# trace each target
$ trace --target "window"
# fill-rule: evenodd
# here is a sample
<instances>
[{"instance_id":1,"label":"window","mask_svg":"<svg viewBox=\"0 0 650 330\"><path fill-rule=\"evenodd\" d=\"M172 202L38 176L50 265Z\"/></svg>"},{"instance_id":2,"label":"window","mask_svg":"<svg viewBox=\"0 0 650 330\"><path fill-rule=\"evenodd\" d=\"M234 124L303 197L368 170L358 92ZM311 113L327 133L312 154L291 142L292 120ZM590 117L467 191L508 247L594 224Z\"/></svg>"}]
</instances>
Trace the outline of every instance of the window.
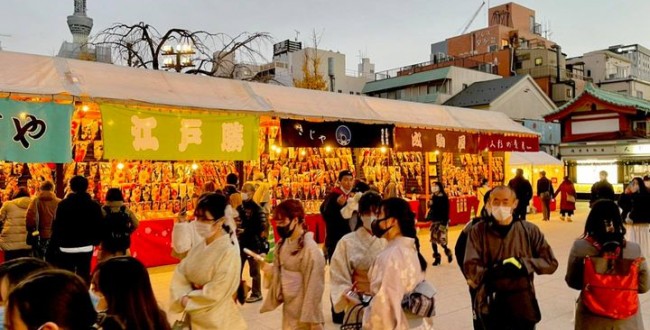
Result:
<instances>
[{"instance_id":1,"label":"window","mask_svg":"<svg viewBox=\"0 0 650 330\"><path fill-rule=\"evenodd\" d=\"M462 90L465 90L468 86L468 84L463 83L462 86Z\"/></svg>"},{"instance_id":2,"label":"window","mask_svg":"<svg viewBox=\"0 0 650 330\"><path fill-rule=\"evenodd\" d=\"M489 45L488 48L488 52L496 52L498 50L498 46L496 45Z\"/></svg>"},{"instance_id":3,"label":"window","mask_svg":"<svg viewBox=\"0 0 650 330\"><path fill-rule=\"evenodd\" d=\"M641 91L636 91L636 96L637 98L641 98L642 100L643 96L643 92Z\"/></svg>"},{"instance_id":4,"label":"window","mask_svg":"<svg viewBox=\"0 0 650 330\"><path fill-rule=\"evenodd\" d=\"M534 59L535 66L541 66L543 63L543 59L542 57L538 57Z\"/></svg>"},{"instance_id":5,"label":"window","mask_svg":"<svg viewBox=\"0 0 650 330\"><path fill-rule=\"evenodd\" d=\"M350 95L354 95L354 92L352 91L349 92Z\"/></svg>"},{"instance_id":6,"label":"window","mask_svg":"<svg viewBox=\"0 0 650 330\"><path fill-rule=\"evenodd\" d=\"M587 70L587 77L591 77L591 70Z\"/></svg>"},{"instance_id":7,"label":"window","mask_svg":"<svg viewBox=\"0 0 650 330\"><path fill-rule=\"evenodd\" d=\"M338 93L342 93L342 90L338 90Z\"/></svg>"},{"instance_id":8,"label":"window","mask_svg":"<svg viewBox=\"0 0 650 330\"><path fill-rule=\"evenodd\" d=\"M501 39L501 48L503 49L509 47L509 44L508 39Z\"/></svg>"}]
</instances>

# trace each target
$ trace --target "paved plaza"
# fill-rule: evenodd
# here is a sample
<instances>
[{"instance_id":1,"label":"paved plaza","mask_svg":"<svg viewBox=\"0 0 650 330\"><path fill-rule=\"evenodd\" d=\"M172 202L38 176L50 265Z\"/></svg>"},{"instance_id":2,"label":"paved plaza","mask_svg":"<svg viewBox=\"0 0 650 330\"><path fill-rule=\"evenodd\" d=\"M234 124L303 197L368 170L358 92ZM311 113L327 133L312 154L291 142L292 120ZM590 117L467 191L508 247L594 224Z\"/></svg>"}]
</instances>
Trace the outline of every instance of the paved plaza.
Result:
<instances>
[{"instance_id":1,"label":"paved plaza","mask_svg":"<svg viewBox=\"0 0 650 330\"><path fill-rule=\"evenodd\" d=\"M550 223L541 221L541 214L529 215L529 220L539 226L546 236L560 264L558 269L553 275L535 276L535 286L543 317L537 328L552 330L572 329L573 307L578 291L569 288L564 280L568 255L573 242L582 233L589 209L587 203L579 202L577 213L572 223L561 222L557 212L553 213ZM451 264L444 263L440 266L434 267L428 266L427 277L439 290L436 296L437 312L435 319L435 329L442 330L472 329L470 304L467 285L455 261ZM280 309L271 313L259 314L261 302L243 305L241 309L250 329L281 329L281 313ZM150 269L155 292L159 302L166 308L169 300L169 283L175 266L164 266ZM323 308L327 322L325 329L340 329L331 322L328 284L327 284L323 298ZM650 323L650 294L640 295L641 301L641 312L644 316L644 322L647 327ZM457 226L450 229L450 247L454 246L462 226ZM429 244L423 244L423 254L431 262L431 248ZM422 230L419 234L420 240L424 243L428 242L428 230ZM177 315L170 315L170 319L175 319Z\"/></svg>"}]
</instances>

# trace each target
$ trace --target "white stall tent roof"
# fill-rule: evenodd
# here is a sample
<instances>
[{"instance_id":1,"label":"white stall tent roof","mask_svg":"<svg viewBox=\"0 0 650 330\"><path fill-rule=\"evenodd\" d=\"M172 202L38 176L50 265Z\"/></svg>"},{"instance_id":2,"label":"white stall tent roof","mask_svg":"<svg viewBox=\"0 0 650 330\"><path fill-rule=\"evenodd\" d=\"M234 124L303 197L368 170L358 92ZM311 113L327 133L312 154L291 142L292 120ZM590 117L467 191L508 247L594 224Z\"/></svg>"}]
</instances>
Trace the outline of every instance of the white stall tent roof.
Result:
<instances>
[{"instance_id":1,"label":"white stall tent roof","mask_svg":"<svg viewBox=\"0 0 650 330\"><path fill-rule=\"evenodd\" d=\"M562 161L542 151L536 152L512 152L510 155L510 165L561 165L564 163Z\"/></svg>"},{"instance_id":2,"label":"white stall tent roof","mask_svg":"<svg viewBox=\"0 0 650 330\"><path fill-rule=\"evenodd\" d=\"M100 102L125 102L138 105L167 106L192 109L221 110L256 113L282 117L330 120L346 120L373 123L394 123L399 126L443 128L452 130L494 132L534 135L538 134L513 121L504 114L479 110L392 100L294 88L235 80L126 67L122 66L55 57L0 51L0 92L25 94L73 96Z\"/></svg>"}]
</instances>

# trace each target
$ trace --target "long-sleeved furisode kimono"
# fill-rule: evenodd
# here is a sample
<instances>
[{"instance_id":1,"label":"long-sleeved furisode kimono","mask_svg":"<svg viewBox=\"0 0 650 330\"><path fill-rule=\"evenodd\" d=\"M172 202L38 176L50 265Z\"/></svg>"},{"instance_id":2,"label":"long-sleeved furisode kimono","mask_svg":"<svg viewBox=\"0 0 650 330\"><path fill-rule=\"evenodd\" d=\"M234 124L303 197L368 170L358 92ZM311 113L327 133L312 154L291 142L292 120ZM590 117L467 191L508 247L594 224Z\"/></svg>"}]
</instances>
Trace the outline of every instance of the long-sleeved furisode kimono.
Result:
<instances>
[{"instance_id":1,"label":"long-sleeved furisode kimono","mask_svg":"<svg viewBox=\"0 0 650 330\"><path fill-rule=\"evenodd\" d=\"M336 312L340 312L347 311L355 305L344 296L352 289L353 283L356 283L356 291L363 293L370 294L370 281L368 275L370 269L376 259L378 254L386 248L386 240L375 237L363 227L360 227L355 231L344 236L338 243L334 254L330 263L330 295Z\"/></svg>"},{"instance_id":2,"label":"long-sleeved furisode kimono","mask_svg":"<svg viewBox=\"0 0 650 330\"><path fill-rule=\"evenodd\" d=\"M401 304L404 295L412 291L416 285L425 279L425 273L421 270L414 239L406 237L398 237L388 242L385 249L378 256L370 271L370 287L373 297L364 314L363 321L363 329L381 330L388 329L433 329L431 318L419 318L407 316L403 310Z\"/></svg>"},{"instance_id":3,"label":"long-sleeved furisode kimono","mask_svg":"<svg viewBox=\"0 0 650 330\"><path fill-rule=\"evenodd\" d=\"M176 269L173 275L171 285L171 311L177 313L187 312L190 316L193 330L212 329L246 329L247 326L233 297L240 283L241 258L239 248L230 235L222 235L207 246L205 241L195 244ZM190 299L184 310L181 304L181 300L186 294Z\"/></svg>"},{"instance_id":4,"label":"long-sleeved furisode kimono","mask_svg":"<svg viewBox=\"0 0 650 330\"><path fill-rule=\"evenodd\" d=\"M324 288L324 274L325 260L321 251L313 238L313 233L307 232L304 236L304 246L300 249L298 240L286 240L277 251L273 266L273 272L268 293L261 308L260 313L271 311L283 303L283 310L282 329L291 330L309 329L312 324L324 324L324 319L322 310L322 299Z\"/></svg>"}]
</instances>

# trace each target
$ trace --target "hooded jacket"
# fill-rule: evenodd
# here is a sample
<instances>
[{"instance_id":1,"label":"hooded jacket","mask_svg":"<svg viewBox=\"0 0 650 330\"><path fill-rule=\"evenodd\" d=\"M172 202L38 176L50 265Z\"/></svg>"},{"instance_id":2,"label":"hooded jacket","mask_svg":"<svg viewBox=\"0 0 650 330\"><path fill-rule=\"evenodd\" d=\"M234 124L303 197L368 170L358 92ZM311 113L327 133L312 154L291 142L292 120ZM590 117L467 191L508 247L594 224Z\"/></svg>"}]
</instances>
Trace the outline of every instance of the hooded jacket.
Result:
<instances>
[{"instance_id":1,"label":"hooded jacket","mask_svg":"<svg viewBox=\"0 0 650 330\"><path fill-rule=\"evenodd\" d=\"M2 230L0 234L0 249L4 251L12 250L31 249L29 245L26 244L26 237L27 233L26 226L26 216L28 207L31 201L30 197L20 197L7 202L0 209L0 224L2 224Z\"/></svg>"},{"instance_id":2,"label":"hooded jacket","mask_svg":"<svg viewBox=\"0 0 650 330\"><path fill-rule=\"evenodd\" d=\"M52 232L52 224L54 220L57 208L60 201L52 191L43 191L33 200L32 200L27 210L26 221L27 230L32 231L36 229L36 218L38 213L38 218L39 226L38 230L42 239L50 239Z\"/></svg>"}]
</instances>

